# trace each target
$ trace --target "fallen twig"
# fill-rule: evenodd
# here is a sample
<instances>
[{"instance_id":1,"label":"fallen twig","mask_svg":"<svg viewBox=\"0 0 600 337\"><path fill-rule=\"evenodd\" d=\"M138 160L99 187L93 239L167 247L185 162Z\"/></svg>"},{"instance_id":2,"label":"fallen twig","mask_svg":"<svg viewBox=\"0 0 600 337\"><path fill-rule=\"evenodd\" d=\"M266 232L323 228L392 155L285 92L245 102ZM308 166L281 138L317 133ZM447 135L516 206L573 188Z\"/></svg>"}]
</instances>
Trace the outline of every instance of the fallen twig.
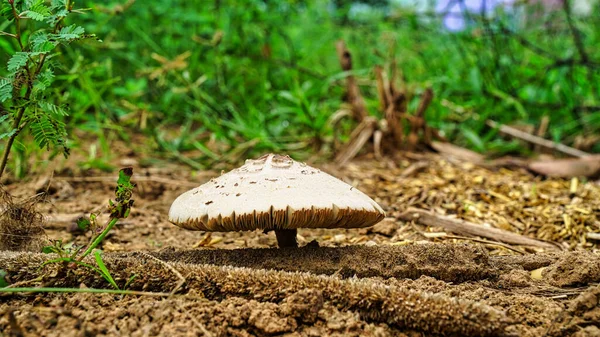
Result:
<instances>
[{"instance_id":1,"label":"fallen twig","mask_svg":"<svg viewBox=\"0 0 600 337\"><path fill-rule=\"evenodd\" d=\"M426 168L431 164L427 161L419 161L412 164L403 171L400 175L401 178L407 178L412 176Z\"/></svg>"},{"instance_id":2,"label":"fallen twig","mask_svg":"<svg viewBox=\"0 0 600 337\"><path fill-rule=\"evenodd\" d=\"M375 131L377 121L372 117L366 117L354 130L351 137L351 141L339 152L335 159L336 162L341 166L345 165L356 156L363 147L371 137Z\"/></svg>"},{"instance_id":3,"label":"fallen twig","mask_svg":"<svg viewBox=\"0 0 600 337\"><path fill-rule=\"evenodd\" d=\"M143 256L154 260L160 264L164 266L174 274L175 274L179 281L173 288L170 292L171 295L175 294L183 285L186 281L185 277L177 270L171 265L168 263L154 256L148 254L144 252L139 252L139 254L143 255Z\"/></svg>"},{"instance_id":4,"label":"fallen twig","mask_svg":"<svg viewBox=\"0 0 600 337\"><path fill-rule=\"evenodd\" d=\"M445 239L451 239L466 240L480 243L488 245L498 246L518 253L523 255L528 254L524 251L519 249L505 243L483 239L454 235L447 235L440 238Z\"/></svg>"},{"instance_id":5,"label":"fallen twig","mask_svg":"<svg viewBox=\"0 0 600 337\"><path fill-rule=\"evenodd\" d=\"M571 156L578 157L583 157L591 155L586 152L558 143L521 131L509 126L498 123L492 120L487 120L486 123L489 127L496 128L501 132L511 136L540 146L558 151Z\"/></svg>"},{"instance_id":6,"label":"fallen twig","mask_svg":"<svg viewBox=\"0 0 600 337\"><path fill-rule=\"evenodd\" d=\"M144 252L138 252L143 256L151 259L166 267L168 269L174 274L175 274L179 281L173 288L170 293L172 297L183 285L186 281L186 278L176 269L169 263L162 260L154 256L148 254ZM192 315L189 312L181 303L177 303L180 309L184 313L189 317L192 321L202 332L204 336L211 337L214 335L211 332L207 330L205 326L201 323Z\"/></svg>"},{"instance_id":7,"label":"fallen twig","mask_svg":"<svg viewBox=\"0 0 600 337\"><path fill-rule=\"evenodd\" d=\"M432 227L441 227L449 231L460 234L478 236L502 242L513 244L538 247L548 249L556 250L559 248L552 244L500 229L494 228L486 227L462 220L440 215L424 210L413 208L409 208L407 211L399 215L398 218L407 221L411 221L415 220L424 225Z\"/></svg>"}]
</instances>

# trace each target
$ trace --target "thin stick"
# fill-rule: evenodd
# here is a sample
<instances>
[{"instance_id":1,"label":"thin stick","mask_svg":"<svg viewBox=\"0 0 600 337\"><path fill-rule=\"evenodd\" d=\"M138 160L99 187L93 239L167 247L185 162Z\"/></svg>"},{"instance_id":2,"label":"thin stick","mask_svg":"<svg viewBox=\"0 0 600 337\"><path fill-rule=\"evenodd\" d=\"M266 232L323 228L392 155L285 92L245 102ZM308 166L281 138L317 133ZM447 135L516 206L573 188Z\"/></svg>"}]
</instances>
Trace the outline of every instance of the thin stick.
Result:
<instances>
[{"instance_id":1,"label":"thin stick","mask_svg":"<svg viewBox=\"0 0 600 337\"><path fill-rule=\"evenodd\" d=\"M571 156L578 157L583 157L591 155L586 152L558 143L518 130L509 126L498 123L492 120L487 120L486 123L489 127L496 128L501 132L511 136L540 146L558 151Z\"/></svg>"},{"instance_id":2,"label":"thin stick","mask_svg":"<svg viewBox=\"0 0 600 337\"><path fill-rule=\"evenodd\" d=\"M402 172L399 176L401 178L407 178L412 176L417 173L426 168L430 165L430 161L419 161L412 164L404 170Z\"/></svg>"},{"instance_id":3,"label":"thin stick","mask_svg":"<svg viewBox=\"0 0 600 337\"><path fill-rule=\"evenodd\" d=\"M538 247L548 249L556 250L559 248L552 244L500 229L486 227L462 220L436 214L425 210L413 208L409 208L407 211L399 215L398 218L407 221L411 221L415 220L421 224L431 227L441 227L448 231L460 234L467 235L478 236L502 242L519 245Z\"/></svg>"},{"instance_id":4,"label":"thin stick","mask_svg":"<svg viewBox=\"0 0 600 337\"><path fill-rule=\"evenodd\" d=\"M383 132L380 130L376 130L373 134L373 139L374 153L375 157L378 161L382 159L383 150L382 152L382 146Z\"/></svg>"},{"instance_id":5,"label":"thin stick","mask_svg":"<svg viewBox=\"0 0 600 337\"><path fill-rule=\"evenodd\" d=\"M340 166L344 166L357 155L373 134L375 130L376 119L372 118L367 118L357 126L354 131L350 141L344 149L336 156L335 160Z\"/></svg>"},{"instance_id":6,"label":"thin stick","mask_svg":"<svg viewBox=\"0 0 600 337\"><path fill-rule=\"evenodd\" d=\"M440 238L443 239L454 239L467 240L475 242L483 243L483 244L499 246L518 253L524 255L528 254L524 251L501 242L482 239L473 238L469 237L453 235L447 235L443 237Z\"/></svg>"},{"instance_id":7,"label":"thin stick","mask_svg":"<svg viewBox=\"0 0 600 337\"><path fill-rule=\"evenodd\" d=\"M139 255L140 254L155 261L164 266L177 276L180 280L176 285L171 291L170 294L172 295L176 293L183 285L186 281L185 277L178 271L172 266L168 263L158 258L148 254L144 252L139 252Z\"/></svg>"},{"instance_id":8,"label":"thin stick","mask_svg":"<svg viewBox=\"0 0 600 337\"><path fill-rule=\"evenodd\" d=\"M174 295L183 285L186 281L186 278L176 269L170 264L158 258L148 254L144 252L140 252L140 254L155 261L164 266L177 276L180 280L176 285L170 292L170 296ZM177 303L180 308L192 321L202 332L205 336L209 337L213 336L211 332L207 330L205 326L193 317L185 307L181 303Z\"/></svg>"}]
</instances>

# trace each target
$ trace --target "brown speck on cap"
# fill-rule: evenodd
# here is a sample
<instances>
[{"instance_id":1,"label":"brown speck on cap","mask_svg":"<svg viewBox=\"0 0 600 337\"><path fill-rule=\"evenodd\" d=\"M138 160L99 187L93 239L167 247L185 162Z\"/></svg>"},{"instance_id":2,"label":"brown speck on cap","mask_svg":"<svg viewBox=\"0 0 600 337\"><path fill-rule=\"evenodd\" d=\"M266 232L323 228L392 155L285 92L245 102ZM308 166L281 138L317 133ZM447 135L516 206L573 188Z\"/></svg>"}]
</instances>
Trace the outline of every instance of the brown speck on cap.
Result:
<instances>
[{"instance_id":1,"label":"brown speck on cap","mask_svg":"<svg viewBox=\"0 0 600 337\"><path fill-rule=\"evenodd\" d=\"M315 168L295 161L288 156L269 154L254 160L247 160L243 166L226 173L215 179L219 186L226 187L222 192L231 192L224 195L214 190L209 189L207 183L182 194L173 203L169 212L169 220L176 225L190 230L215 231L273 230L279 231L294 230L294 237L296 228L348 228L369 227L382 220L385 215L381 207L368 196L340 180ZM250 184L239 184L245 178L251 179Z\"/></svg>"}]
</instances>

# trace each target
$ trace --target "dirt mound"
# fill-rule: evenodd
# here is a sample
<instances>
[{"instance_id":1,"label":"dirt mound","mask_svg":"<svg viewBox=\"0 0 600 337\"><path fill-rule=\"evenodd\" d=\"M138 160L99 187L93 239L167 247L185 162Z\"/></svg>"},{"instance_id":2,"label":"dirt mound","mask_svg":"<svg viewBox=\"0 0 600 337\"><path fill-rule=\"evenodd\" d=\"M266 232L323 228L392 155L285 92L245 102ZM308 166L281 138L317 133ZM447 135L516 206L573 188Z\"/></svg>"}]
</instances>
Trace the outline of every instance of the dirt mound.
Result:
<instances>
[{"instance_id":1,"label":"dirt mound","mask_svg":"<svg viewBox=\"0 0 600 337\"><path fill-rule=\"evenodd\" d=\"M427 335L484 336L506 335L523 336L565 336L582 333L578 327L592 331L598 311L598 289L555 287L547 273L541 280L533 279L523 266L534 267L544 263L547 270L555 270L575 252L550 255L503 258L490 256L479 248L460 244L395 247L348 247L342 254L357 257L359 262L371 256L373 266L392 256L398 257L390 261L387 269L369 269L370 278L335 272L337 268L360 271L359 267L344 259L332 260L327 268L314 269L335 256L331 248L308 247L297 249L295 272L259 269L269 260L279 262L290 256L286 250L264 249L180 251L168 250L152 253L106 254L104 259L116 282L121 286L133 275L137 276L128 288L134 290L167 293L174 290L177 294L159 300L147 297L104 295L6 295L0 308L5 314L0 323L2 329L20 328L40 332L50 329L116 335L144 327L150 335L168 335L176 331L201 333L205 329L216 336L276 335L305 336L365 335L384 336L415 332ZM0 256L0 269L7 271L11 282L31 280L46 274L43 281L31 284L55 287L106 287L107 283L101 276L88 269L71 269L61 265L39 266L52 256L41 254L2 252ZM60 315L60 319L48 319L54 326L31 326L29 307L24 307L24 298L27 303L32 299L43 308L61 308L52 315ZM470 276L461 280L432 268L437 256L456 257ZM250 257L245 263L249 268L200 264L195 262L228 263L246 255ZM76 308L89 308L90 316L79 317L70 323L69 317ZM415 277L392 277L389 271L403 264L402 274ZM72 299L81 299L81 303L73 304ZM114 312L120 312L118 319L112 316ZM315 275L317 271L331 276ZM10 315L11 308L20 308ZM101 313L110 310L110 316ZM164 262L169 260L189 262Z\"/></svg>"},{"instance_id":2,"label":"dirt mound","mask_svg":"<svg viewBox=\"0 0 600 337\"><path fill-rule=\"evenodd\" d=\"M335 274L344 277L377 277L388 278L392 277L413 279L426 275L450 282L458 282L494 278L498 273L497 268L491 264L487 251L480 246L463 244L422 244L406 246L351 246L335 248L329 247L318 247L310 245L300 248L286 248L215 250L184 250L166 249L151 254L165 261L180 262L195 264L205 264L279 270L294 272L301 271L327 275ZM136 252L122 256L135 256Z\"/></svg>"},{"instance_id":3,"label":"dirt mound","mask_svg":"<svg viewBox=\"0 0 600 337\"><path fill-rule=\"evenodd\" d=\"M324 301L342 311L357 312L365 320L375 323L386 323L398 328L419 330L430 333L456 335L499 335L509 323L503 312L485 305L466 300L435 294L416 292L404 287L394 287L375 280L350 278L346 280L327 276L317 276L306 273L293 273L253 269L179 263L173 263L173 268L183 275L187 275L181 292L198 291L207 299L221 301L233 296L246 298L264 302L281 303L298 292L311 288L321 291ZM125 258L106 256L105 261L109 269L115 271L113 277L118 284L122 284L133 275L139 275L130 285L130 289L162 292L177 288L180 280L164 262L159 263L154 259L142 256ZM39 265L48 258L40 254L26 254L4 253L0 255L0 268L8 272L13 281L39 277ZM98 287L105 285L102 278L89 269L68 269L60 265L49 265L44 268L46 273L55 277L46 281L46 286L65 287L78 287L84 279L87 286Z\"/></svg>"},{"instance_id":4,"label":"dirt mound","mask_svg":"<svg viewBox=\"0 0 600 337\"><path fill-rule=\"evenodd\" d=\"M563 256L553 265L546 270L547 276L551 281L551 284L559 287L583 285L600 282L600 256L593 253L581 252L577 254L568 254Z\"/></svg>"},{"instance_id":5,"label":"dirt mound","mask_svg":"<svg viewBox=\"0 0 600 337\"><path fill-rule=\"evenodd\" d=\"M349 312L341 312L329 304L318 303L310 309L316 313L306 316L306 311L295 309L296 299L303 297L304 293L298 293L279 304L234 297L229 298L220 302L208 300L191 294L187 297L159 299L144 297L127 297L122 299L111 295L94 295L88 294L60 295L41 298L35 305L24 303L17 308L8 309L0 318L0 327L7 327L11 314L24 334L42 335L66 337L75 336L173 336L262 336L266 335L309 336L394 336L394 329L384 323L371 323L361 319L357 313ZM11 327L3 332L14 332ZM61 308L58 310L46 310L46 308Z\"/></svg>"}]
</instances>

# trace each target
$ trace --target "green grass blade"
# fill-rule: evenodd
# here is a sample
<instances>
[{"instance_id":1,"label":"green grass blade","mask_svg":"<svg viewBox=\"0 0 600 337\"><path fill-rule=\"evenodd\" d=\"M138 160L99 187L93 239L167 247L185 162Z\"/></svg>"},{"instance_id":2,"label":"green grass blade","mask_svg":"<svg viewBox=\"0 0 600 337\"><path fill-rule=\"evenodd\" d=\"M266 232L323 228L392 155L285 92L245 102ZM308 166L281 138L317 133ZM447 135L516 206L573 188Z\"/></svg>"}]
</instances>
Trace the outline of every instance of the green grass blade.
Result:
<instances>
[{"instance_id":1,"label":"green grass blade","mask_svg":"<svg viewBox=\"0 0 600 337\"><path fill-rule=\"evenodd\" d=\"M135 295L167 297L172 295L168 293L156 292L146 292L126 290L110 289L84 288L64 288L42 287L38 288L32 287L26 287L22 288L0 288L0 294L3 293L87 293L110 294Z\"/></svg>"},{"instance_id":2,"label":"green grass blade","mask_svg":"<svg viewBox=\"0 0 600 337\"><path fill-rule=\"evenodd\" d=\"M94 253L95 259L98 266L103 276L114 288L118 290L119 288L114 280L111 275L110 272L104 263L102 259L101 252L97 249Z\"/></svg>"}]
</instances>

